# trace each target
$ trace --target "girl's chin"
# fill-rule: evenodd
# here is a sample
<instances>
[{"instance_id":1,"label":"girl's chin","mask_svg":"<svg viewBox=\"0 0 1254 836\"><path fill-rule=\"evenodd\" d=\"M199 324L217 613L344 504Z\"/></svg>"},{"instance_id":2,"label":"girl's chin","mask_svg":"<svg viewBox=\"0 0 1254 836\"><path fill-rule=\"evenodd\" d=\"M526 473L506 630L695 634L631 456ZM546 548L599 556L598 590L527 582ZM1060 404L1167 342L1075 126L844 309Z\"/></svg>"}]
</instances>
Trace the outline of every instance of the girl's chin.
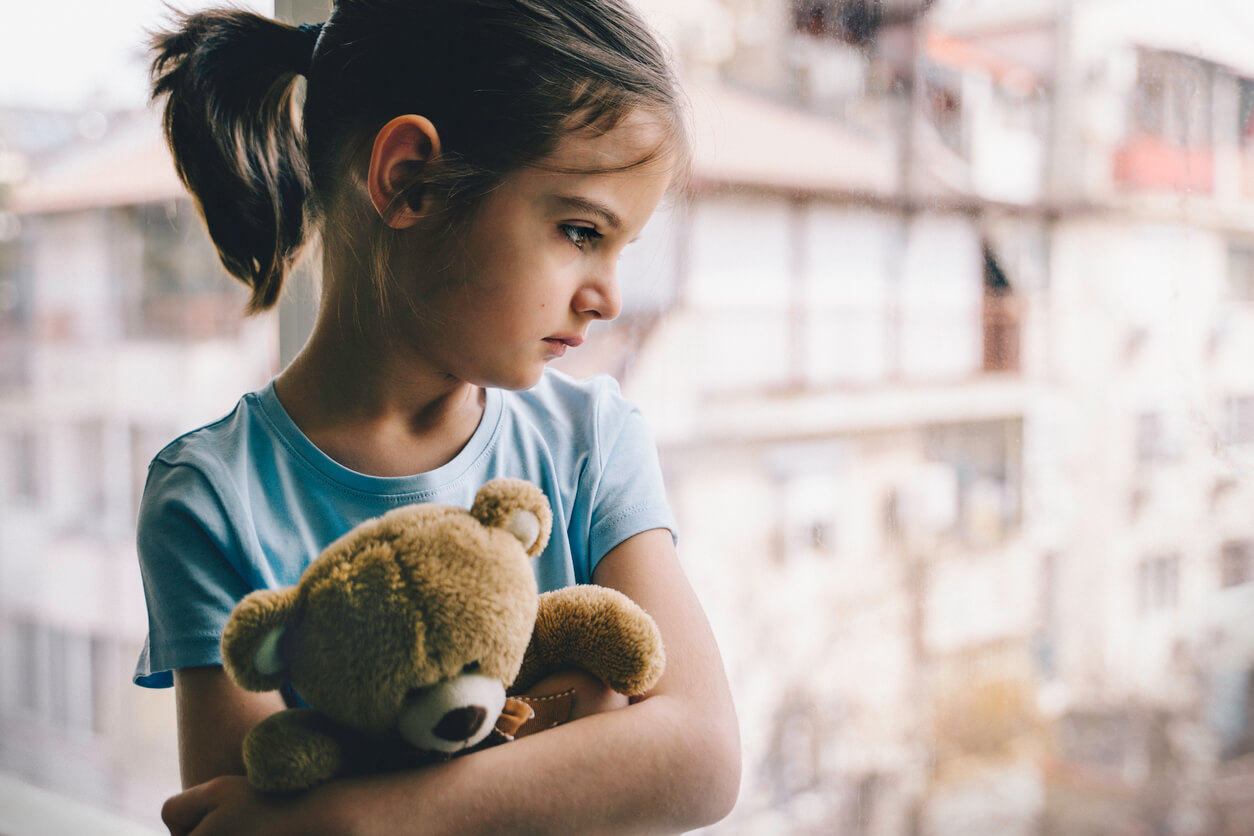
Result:
<instances>
[{"instance_id":1,"label":"girl's chin","mask_svg":"<svg viewBox=\"0 0 1254 836\"><path fill-rule=\"evenodd\" d=\"M527 390L535 386L541 379L546 363L539 365L533 369L524 371L518 370L512 374L495 376L478 384L483 387L517 391Z\"/></svg>"}]
</instances>

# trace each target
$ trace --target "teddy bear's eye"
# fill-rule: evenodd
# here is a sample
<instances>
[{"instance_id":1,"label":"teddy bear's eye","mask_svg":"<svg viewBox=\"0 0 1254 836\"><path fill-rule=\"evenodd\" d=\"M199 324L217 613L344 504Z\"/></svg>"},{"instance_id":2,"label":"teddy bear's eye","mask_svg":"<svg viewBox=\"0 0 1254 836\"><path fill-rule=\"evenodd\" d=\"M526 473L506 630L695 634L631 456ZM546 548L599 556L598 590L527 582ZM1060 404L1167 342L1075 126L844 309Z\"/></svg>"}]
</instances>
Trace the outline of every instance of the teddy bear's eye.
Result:
<instances>
[{"instance_id":1,"label":"teddy bear's eye","mask_svg":"<svg viewBox=\"0 0 1254 836\"><path fill-rule=\"evenodd\" d=\"M462 671L463 674L477 674L480 670L480 663L476 661L464 665Z\"/></svg>"}]
</instances>

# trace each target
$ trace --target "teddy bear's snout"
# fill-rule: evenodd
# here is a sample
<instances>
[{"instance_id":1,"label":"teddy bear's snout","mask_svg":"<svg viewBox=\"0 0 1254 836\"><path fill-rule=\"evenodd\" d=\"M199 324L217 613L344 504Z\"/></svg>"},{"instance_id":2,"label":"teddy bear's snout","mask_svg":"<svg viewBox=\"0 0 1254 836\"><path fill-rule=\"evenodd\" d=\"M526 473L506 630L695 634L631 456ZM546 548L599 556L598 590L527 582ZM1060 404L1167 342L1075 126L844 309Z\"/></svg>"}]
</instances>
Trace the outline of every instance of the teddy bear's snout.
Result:
<instances>
[{"instance_id":1,"label":"teddy bear's snout","mask_svg":"<svg viewBox=\"0 0 1254 836\"><path fill-rule=\"evenodd\" d=\"M472 737L483 725L487 715L487 710L484 706L472 705L454 709L446 713L435 726L432 731L438 737L453 742L460 742Z\"/></svg>"},{"instance_id":2,"label":"teddy bear's snout","mask_svg":"<svg viewBox=\"0 0 1254 836\"><path fill-rule=\"evenodd\" d=\"M419 749L452 752L471 747L482 741L491 731L505 703L505 689L501 681L476 673L459 674L433 686L416 689L407 696L398 719L398 732L403 739Z\"/></svg>"}]
</instances>

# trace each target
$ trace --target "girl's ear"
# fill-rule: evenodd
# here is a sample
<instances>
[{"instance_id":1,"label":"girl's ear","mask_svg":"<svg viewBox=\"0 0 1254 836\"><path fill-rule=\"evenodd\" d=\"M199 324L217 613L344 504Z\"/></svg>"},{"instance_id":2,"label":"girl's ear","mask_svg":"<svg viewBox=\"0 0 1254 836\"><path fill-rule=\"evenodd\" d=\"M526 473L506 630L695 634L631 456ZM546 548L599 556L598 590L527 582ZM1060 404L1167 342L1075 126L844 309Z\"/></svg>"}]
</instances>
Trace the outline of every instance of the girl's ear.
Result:
<instances>
[{"instance_id":1,"label":"girl's ear","mask_svg":"<svg viewBox=\"0 0 1254 836\"><path fill-rule=\"evenodd\" d=\"M367 180L372 203L385 223L392 228L401 229L411 227L421 219L427 199L422 192L421 176L424 167L440 154L440 138L433 123L423 116L409 114L394 118L380 129L374 140Z\"/></svg>"},{"instance_id":2,"label":"girl's ear","mask_svg":"<svg viewBox=\"0 0 1254 836\"><path fill-rule=\"evenodd\" d=\"M253 691L267 691L279 689L285 680L286 665L280 651L280 641L295 608L298 587L289 587L284 589L254 591L241 600L232 613L224 629L221 645L224 666L228 674L242 689Z\"/></svg>"}]
</instances>

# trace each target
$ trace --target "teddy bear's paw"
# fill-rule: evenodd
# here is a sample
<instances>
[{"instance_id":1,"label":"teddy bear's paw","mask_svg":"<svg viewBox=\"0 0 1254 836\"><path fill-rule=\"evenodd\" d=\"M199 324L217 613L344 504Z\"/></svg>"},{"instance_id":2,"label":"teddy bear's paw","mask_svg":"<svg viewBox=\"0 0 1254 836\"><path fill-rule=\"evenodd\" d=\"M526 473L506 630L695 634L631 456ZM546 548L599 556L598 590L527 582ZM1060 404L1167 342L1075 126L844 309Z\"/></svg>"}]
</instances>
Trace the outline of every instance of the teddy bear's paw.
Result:
<instances>
[{"instance_id":1,"label":"teddy bear's paw","mask_svg":"<svg viewBox=\"0 0 1254 836\"><path fill-rule=\"evenodd\" d=\"M259 723L247 736L244 742L244 758L250 785L259 790L269 792L287 792L309 789L341 773L343 766L343 749L327 721L312 709L294 709L274 714Z\"/></svg>"},{"instance_id":2,"label":"teddy bear's paw","mask_svg":"<svg viewBox=\"0 0 1254 836\"><path fill-rule=\"evenodd\" d=\"M513 690L522 690L548 673L572 667L581 668L595 675L614 691L631 696L642 695L655 685L665 668L665 654L660 632L652 618L632 600L617 590L593 585L580 585L545 593L540 596L540 608L528 656Z\"/></svg>"}]
</instances>

